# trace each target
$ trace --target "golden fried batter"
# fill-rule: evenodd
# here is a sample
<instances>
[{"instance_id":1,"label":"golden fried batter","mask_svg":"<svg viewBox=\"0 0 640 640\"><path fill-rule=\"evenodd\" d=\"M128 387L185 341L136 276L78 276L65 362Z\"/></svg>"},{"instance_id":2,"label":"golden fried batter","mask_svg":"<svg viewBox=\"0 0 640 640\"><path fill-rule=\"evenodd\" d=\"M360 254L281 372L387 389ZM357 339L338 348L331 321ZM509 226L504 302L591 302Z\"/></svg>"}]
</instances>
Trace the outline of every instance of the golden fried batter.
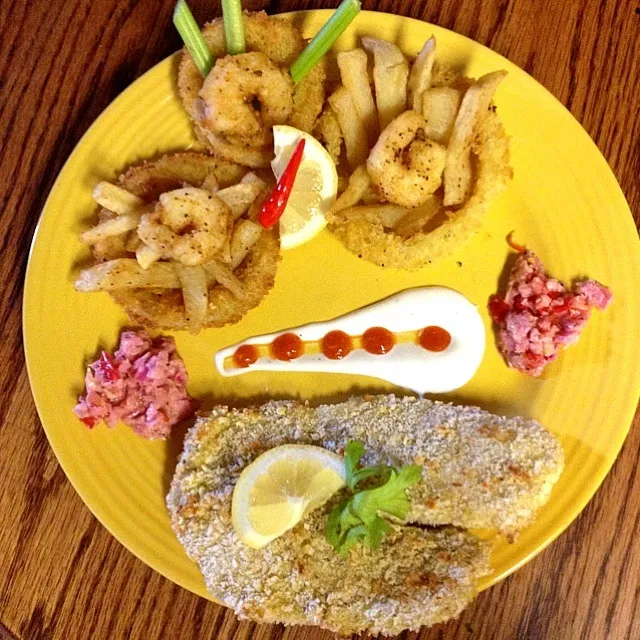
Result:
<instances>
[{"instance_id":1,"label":"golden fried batter","mask_svg":"<svg viewBox=\"0 0 640 640\"><path fill-rule=\"evenodd\" d=\"M489 111L478 127L472 149L475 159L475 178L472 194L462 207L447 210L440 225L433 229L420 231L407 238L384 229L382 225L359 218L349 218L348 213L337 214L330 225L331 229L349 249L359 256L380 266L404 269L416 269L447 257L466 243L482 226L489 204L504 191L512 176L512 171L509 165L509 140L495 112Z\"/></svg>"},{"instance_id":2,"label":"golden fried batter","mask_svg":"<svg viewBox=\"0 0 640 640\"><path fill-rule=\"evenodd\" d=\"M129 191L149 202L155 202L161 194L182 187L186 184L199 186L211 175L215 176L219 186L223 188L239 182L247 169L205 154L193 152L182 152L162 156L155 160L132 166L120 178L120 184ZM235 270L235 274L246 289L246 294L240 299L221 285L215 284L209 291L209 304L204 326L215 327L239 321L248 310L258 305L273 285L280 254L277 230L265 231L240 266ZM110 296L123 307L132 321L147 327L178 330L188 328L181 289L122 289L110 291ZM93 246L95 259L102 261L129 256L122 237L106 239ZM109 212L101 210L100 219L110 216Z\"/></svg>"}]
</instances>

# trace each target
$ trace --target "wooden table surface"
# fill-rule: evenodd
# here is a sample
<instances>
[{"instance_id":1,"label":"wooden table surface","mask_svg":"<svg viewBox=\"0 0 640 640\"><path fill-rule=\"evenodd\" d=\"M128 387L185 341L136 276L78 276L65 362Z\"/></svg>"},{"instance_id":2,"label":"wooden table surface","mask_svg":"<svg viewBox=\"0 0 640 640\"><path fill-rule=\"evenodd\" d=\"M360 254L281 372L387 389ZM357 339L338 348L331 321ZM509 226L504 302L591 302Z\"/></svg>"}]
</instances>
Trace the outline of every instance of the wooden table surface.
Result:
<instances>
[{"instance_id":1,"label":"wooden table surface","mask_svg":"<svg viewBox=\"0 0 640 640\"><path fill-rule=\"evenodd\" d=\"M131 555L97 522L71 487L47 443L32 401L22 352L21 292L29 245L41 208L59 170L83 133L104 108L138 76L181 46L171 23L173 0L0 0L0 272L4 281L0 298L0 639L194 639L319 640L334 637L319 630L239 623L231 613L172 584ZM640 209L640 0L393 0L363 3L365 8L408 15L446 27L489 46L532 74L568 107L593 138L615 172L638 222ZM636 473L640 447L640 418L638 414L623 450L611 473L583 513L553 545L509 579L480 595L457 621L402 637L426 639L556 640L640 638L640 475ZM266 8L270 13L333 6L338 3L309 0L274 2L255 0L243 4L250 9ZM218 1L190 0L199 22L219 14Z\"/></svg>"}]
</instances>

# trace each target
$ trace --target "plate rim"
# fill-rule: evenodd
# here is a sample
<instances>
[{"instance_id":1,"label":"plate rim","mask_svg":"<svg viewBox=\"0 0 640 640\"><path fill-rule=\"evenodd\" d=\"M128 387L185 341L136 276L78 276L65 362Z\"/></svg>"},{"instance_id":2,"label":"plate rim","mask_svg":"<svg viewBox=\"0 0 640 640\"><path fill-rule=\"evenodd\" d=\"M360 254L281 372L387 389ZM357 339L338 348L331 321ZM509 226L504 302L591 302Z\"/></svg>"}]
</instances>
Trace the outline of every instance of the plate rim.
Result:
<instances>
[{"instance_id":1,"label":"plate rim","mask_svg":"<svg viewBox=\"0 0 640 640\"><path fill-rule=\"evenodd\" d=\"M187 585L180 575L159 568L153 558L146 557L114 532L109 523L109 517L103 514L99 505L92 504L81 487L68 472L64 454L56 446L42 417L41 408L43 401L33 384L32 357L30 353L28 302L34 294L33 278L30 276L35 252L44 215L68 165L74 160L85 140L91 136L99 120L119 102L131 90L159 67L169 64L180 55L181 49L154 64L125 88L100 112L77 142L60 169L43 205L31 239L23 282L22 317L23 348L30 389L42 428L59 464L63 470L67 479L81 499L84 505L116 540L145 565L177 585L204 598L225 606L206 591L195 590L192 585ZM480 48L493 57L497 56L507 68L512 67L522 73L553 101L556 108L582 130L602 164L599 174L605 174L620 196L620 204L625 206L624 224L628 227L627 231L635 230L636 239L636 262L640 265L640 242L639 231L625 195L608 161L584 126L556 96L532 75L498 52L483 44L445 27L408 16L377 11L361 10L361 14L373 14L418 24L420 28L431 27L444 31L466 42L474 48ZM637 397L624 411L624 427L617 431L618 437L614 439L616 453L603 456L594 475L593 491L575 502L573 507L554 532L496 579L481 589L489 588L513 574L545 549L563 533L578 517L599 490L618 458L627 438L640 402L640 385L637 385ZM333 9L312 9L268 14L291 20L312 15L332 15ZM637 376L640 381L640 371Z\"/></svg>"}]
</instances>

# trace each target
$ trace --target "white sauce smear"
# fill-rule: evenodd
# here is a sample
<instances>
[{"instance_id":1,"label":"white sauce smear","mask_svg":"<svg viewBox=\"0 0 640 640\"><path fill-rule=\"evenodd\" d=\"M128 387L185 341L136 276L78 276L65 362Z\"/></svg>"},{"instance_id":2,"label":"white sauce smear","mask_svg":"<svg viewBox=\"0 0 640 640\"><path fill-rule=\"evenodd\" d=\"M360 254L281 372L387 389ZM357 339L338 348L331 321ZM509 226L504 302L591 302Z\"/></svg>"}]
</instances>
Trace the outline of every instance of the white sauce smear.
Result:
<instances>
[{"instance_id":1,"label":"white sauce smear","mask_svg":"<svg viewBox=\"0 0 640 640\"><path fill-rule=\"evenodd\" d=\"M485 331L482 319L476 307L463 295L449 288L434 286L409 289L367 306L325 322L312 323L271 334L256 336L218 351L215 355L215 365L222 376L242 375L255 371L288 371L323 372L370 376L421 393L439 393L458 389L471 379L480 365L485 351ZM270 345L275 338L285 333L294 333L304 342L320 341L329 331L340 330L355 338L371 327L383 327L395 334L410 331L417 331L430 326L439 326L451 334L451 344L442 352L427 351L416 342L396 343L391 351L383 355L373 355L354 345L354 350L341 360L332 360L320 353L304 354L295 360L283 361L264 356L247 368L224 367L225 359L232 357L238 347L245 344Z\"/></svg>"}]
</instances>

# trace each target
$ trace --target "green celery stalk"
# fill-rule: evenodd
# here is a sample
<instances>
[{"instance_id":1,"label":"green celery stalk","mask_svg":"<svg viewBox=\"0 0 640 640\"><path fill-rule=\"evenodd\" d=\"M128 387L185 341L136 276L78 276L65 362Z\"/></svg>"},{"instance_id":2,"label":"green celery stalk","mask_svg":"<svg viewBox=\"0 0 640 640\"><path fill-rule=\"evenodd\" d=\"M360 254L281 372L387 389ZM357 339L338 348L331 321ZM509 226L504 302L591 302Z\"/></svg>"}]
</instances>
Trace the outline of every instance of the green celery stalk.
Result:
<instances>
[{"instance_id":1,"label":"green celery stalk","mask_svg":"<svg viewBox=\"0 0 640 640\"><path fill-rule=\"evenodd\" d=\"M343 0L334 13L303 51L290 68L291 77L296 84L300 82L319 60L323 57L360 11L361 5L360 0Z\"/></svg>"},{"instance_id":2,"label":"green celery stalk","mask_svg":"<svg viewBox=\"0 0 640 640\"><path fill-rule=\"evenodd\" d=\"M178 0L173 15L173 22L193 60L202 76L206 78L214 63L214 58L185 0Z\"/></svg>"},{"instance_id":3,"label":"green celery stalk","mask_svg":"<svg viewBox=\"0 0 640 640\"><path fill-rule=\"evenodd\" d=\"M227 49L228 55L235 55L245 52L245 43L244 28L241 4L241 0L222 0L223 19Z\"/></svg>"}]
</instances>

